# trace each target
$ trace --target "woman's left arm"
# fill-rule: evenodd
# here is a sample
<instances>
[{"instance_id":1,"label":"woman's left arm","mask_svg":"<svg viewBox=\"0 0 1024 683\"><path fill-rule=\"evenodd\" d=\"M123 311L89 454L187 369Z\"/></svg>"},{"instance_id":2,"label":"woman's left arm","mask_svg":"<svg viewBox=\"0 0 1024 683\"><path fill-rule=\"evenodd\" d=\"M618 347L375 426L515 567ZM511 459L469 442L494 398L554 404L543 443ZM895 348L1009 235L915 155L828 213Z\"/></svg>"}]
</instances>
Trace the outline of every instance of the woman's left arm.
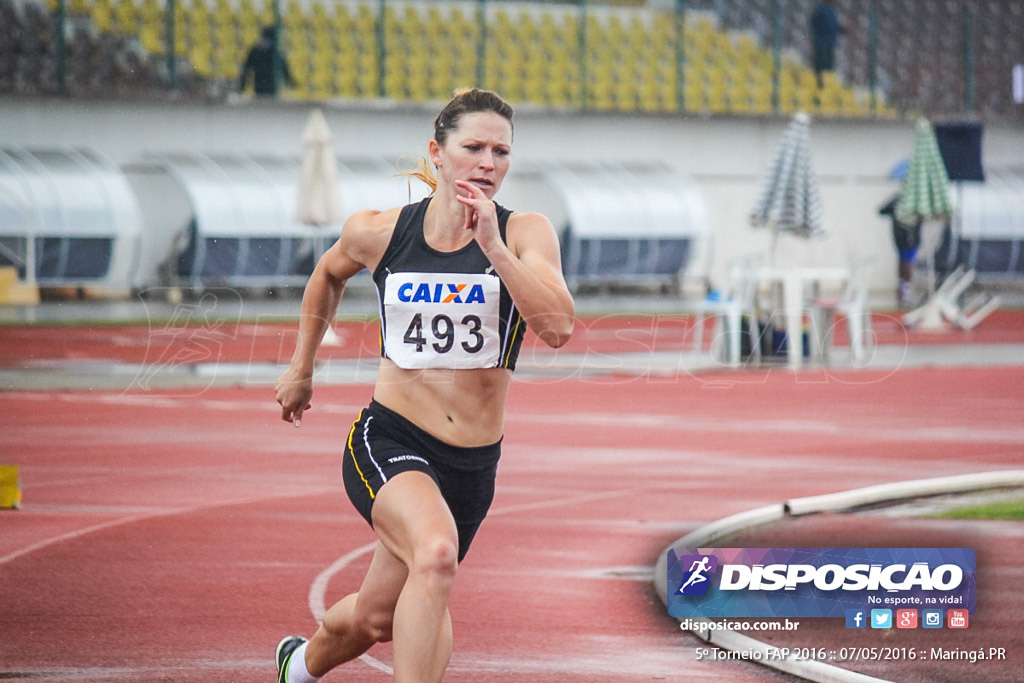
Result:
<instances>
[{"instance_id":1,"label":"woman's left arm","mask_svg":"<svg viewBox=\"0 0 1024 683\"><path fill-rule=\"evenodd\" d=\"M563 276L557 235L548 218L540 213L513 213L508 220L506 235L507 244L501 240L495 203L477 187L467 182L458 180L454 182L461 191L455 198L466 207L466 228L472 231L477 242L495 269L527 324L545 343L554 348L562 347L569 339L575 324L575 305Z\"/></svg>"},{"instance_id":2,"label":"woman's left arm","mask_svg":"<svg viewBox=\"0 0 1024 683\"><path fill-rule=\"evenodd\" d=\"M544 215L536 213L515 214L509 218L506 236L508 245L496 240L485 253L504 283L523 318L545 343L554 348L564 345L571 336L575 321L575 304L563 276L558 239L553 226Z\"/></svg>"}]
</instances>

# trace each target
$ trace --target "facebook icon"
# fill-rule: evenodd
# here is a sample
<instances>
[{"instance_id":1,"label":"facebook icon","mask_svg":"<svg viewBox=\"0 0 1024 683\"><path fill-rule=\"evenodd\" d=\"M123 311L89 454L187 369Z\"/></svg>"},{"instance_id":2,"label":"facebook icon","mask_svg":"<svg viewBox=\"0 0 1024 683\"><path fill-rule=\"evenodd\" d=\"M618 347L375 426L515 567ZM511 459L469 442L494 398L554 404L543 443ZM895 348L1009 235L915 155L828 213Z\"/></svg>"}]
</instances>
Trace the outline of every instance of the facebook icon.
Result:
<instances>
[{"instance_id":1,"label":"facebook icon","mask_svg":"<svg viewBox=\"0 0 1024 683\"><path fill-rule=\"evenodd\" d=\"M867 627L866 611L862 609L846 609L846 627L848 628L863 629Z\"/></svg>"}]
</instances>

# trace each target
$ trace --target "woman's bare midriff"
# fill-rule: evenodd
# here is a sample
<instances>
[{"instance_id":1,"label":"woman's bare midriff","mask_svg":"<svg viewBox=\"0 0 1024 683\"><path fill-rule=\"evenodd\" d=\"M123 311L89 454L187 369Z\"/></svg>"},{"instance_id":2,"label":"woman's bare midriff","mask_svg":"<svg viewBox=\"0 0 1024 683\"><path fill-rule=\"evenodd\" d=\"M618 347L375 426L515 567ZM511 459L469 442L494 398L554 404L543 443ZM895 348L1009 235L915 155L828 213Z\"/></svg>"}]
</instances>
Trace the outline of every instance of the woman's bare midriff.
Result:
<instances>
[{"instance_id":1,"label":"woman's bare midriff","mask_svg":"<svg viewBox=\"0 0 1024 683\"><path fill-rule=\"evenodd\" d=\"M402 369L389 359L381 359L374 395L375 400L409 420L433 436L453 446L468 447L490 445L502 439L504 410L511 379L511 371L500 368L461 370L427 369Z\"/></svg>"}]
</instances>

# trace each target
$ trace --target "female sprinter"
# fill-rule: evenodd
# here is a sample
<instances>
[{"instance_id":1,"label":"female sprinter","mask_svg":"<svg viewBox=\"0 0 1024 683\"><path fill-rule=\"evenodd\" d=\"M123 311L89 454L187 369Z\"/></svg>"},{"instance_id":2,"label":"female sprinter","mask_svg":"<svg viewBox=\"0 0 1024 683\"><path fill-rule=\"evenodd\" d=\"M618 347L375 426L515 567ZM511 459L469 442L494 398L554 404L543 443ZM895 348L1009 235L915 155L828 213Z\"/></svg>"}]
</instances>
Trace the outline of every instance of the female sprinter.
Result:
<instances>
[{"instance_id":1,"label":"female sprinter","mask_svg":"<svg viewBox=\"0 0 1024 683\"><path fill-rule=\"evenodd\" d=\"M492 201L509 169L513 135L512 108L492 91L470 90L455 96L436 118L428 158L413 175L431 184L434 193L420 203L390 210L357 212L346 221L340 238L320 259L304 291L296 352L275 388L284 420L298 424L311 401L314 359L323 336L336 311L348 279L365 267L371 272L379 294L382 353L372 404L361 412L346 440L343 475L348 496L376 533L377 545L362 586L329 609L311 640L290 635L277 646L278 683L307 683L365 652L376 642L393 641L394 681L428 683L442 680L452 650L452 629L447 605L458 567L491 503L503 429L503 413L526 323L551 348L566 344L574 326L574 302L562 275L557 238L549 219L537 213L513 213Z\"/></svg>"}]
</instances>

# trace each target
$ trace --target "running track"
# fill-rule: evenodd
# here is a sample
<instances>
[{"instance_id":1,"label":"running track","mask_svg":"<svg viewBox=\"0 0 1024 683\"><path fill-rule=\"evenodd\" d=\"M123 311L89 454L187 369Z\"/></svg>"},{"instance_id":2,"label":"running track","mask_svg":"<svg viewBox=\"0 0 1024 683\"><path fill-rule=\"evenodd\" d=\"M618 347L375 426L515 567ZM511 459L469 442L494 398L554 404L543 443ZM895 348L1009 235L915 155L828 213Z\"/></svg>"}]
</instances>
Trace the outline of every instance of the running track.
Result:
<instances>
[{"instance_id":1,"label":"running track","mask_svg":"<svg viewBox=\"0 0 1024 683\"><path fill-rule=\"evenodd\" d=\"M665 546L700 524L781 500L906 479L1015 468L1024 463L1024 367L790 372L776 369L700 374L528 373L513 386L495 504L462 569L451 604L456 642L447 681L471 683L620 683L657 680L785 680L784 676L748 663L695 661L696 640L679 632L650 588L650 567ZM0 459L21 465L25 503L21 511L0 511L0 678L52 681L273 681L273 649L282 634L312 631L318 611L355 587L367 563L372 535L344 498L339 469L340 444L355 413L371 396L365 383L321 386L300 430L280 421L270 385L250 381L246 386L169 389L20 390L0 393ZM94 344L55 343L54 329L0 329L0 364L9 368L79 358L155 364L153 345L167 330L105 328ZM583 325L583 350L603 356L674 343L673 326L621 321ZM284 342L259 346L237 331L230 344L212 333L220 360L280 361ZM384 646L334 672L327 681L388 681L389 647ZM998 341L1024 341L1024 328L1011 321L998 327ZM356 357L364 358L365 326L348 329ZM664 331L656 341L638 343L621 329ZM132 339L150 339L140 357L132 357Z\"/></svg>"}]
</instances>

